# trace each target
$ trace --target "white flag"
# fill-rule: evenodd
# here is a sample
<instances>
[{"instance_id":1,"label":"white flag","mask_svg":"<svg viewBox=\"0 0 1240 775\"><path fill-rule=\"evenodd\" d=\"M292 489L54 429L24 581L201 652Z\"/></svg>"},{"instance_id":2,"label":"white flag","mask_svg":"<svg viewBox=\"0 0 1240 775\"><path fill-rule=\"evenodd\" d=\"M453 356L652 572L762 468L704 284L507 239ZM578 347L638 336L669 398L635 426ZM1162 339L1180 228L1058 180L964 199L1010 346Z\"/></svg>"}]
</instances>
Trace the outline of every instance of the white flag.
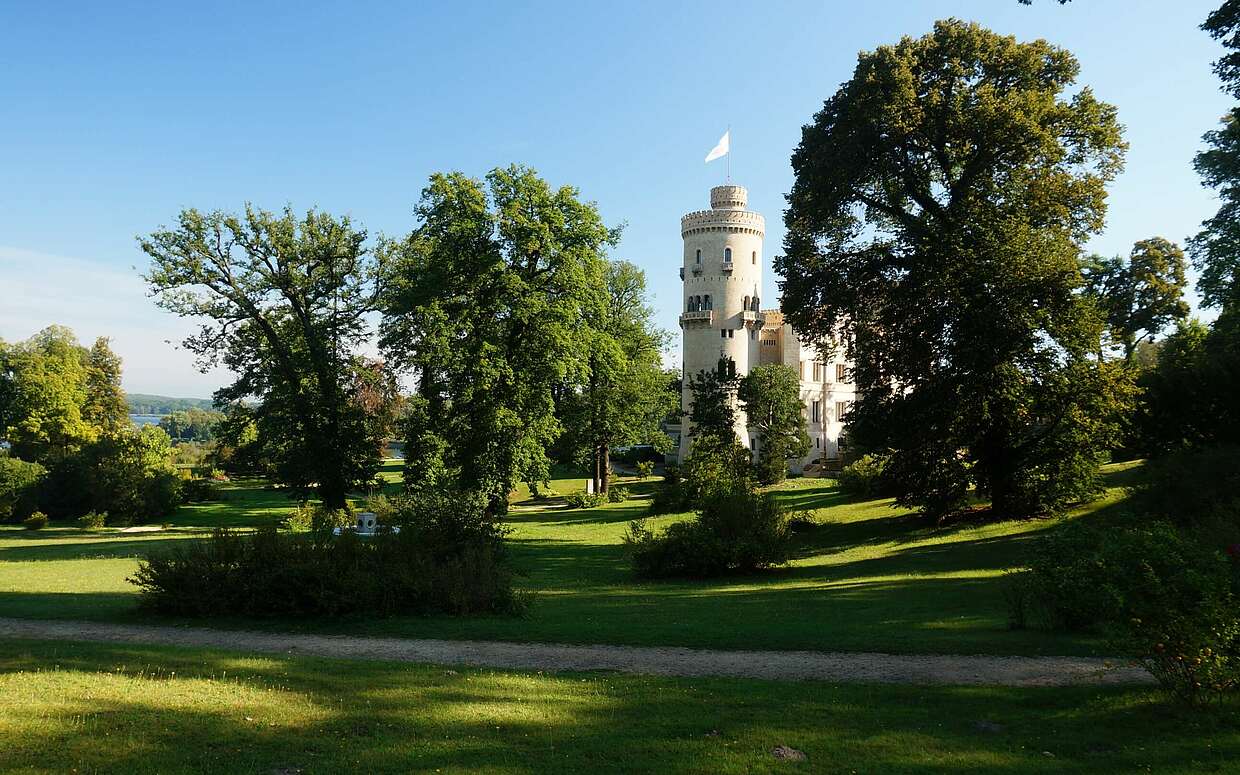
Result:
<instances>
[{"instance_id":1,"label":"white flag","mask_svg":"<svg viewBox=\"0 0 1240 775\"><path fill-rule=\"evenodd\" d=\"M724 156L729 153L730 145L730 130L727 130L715 147L706 155L705 162L707 163Z\"/></svg>"}]
</instances>

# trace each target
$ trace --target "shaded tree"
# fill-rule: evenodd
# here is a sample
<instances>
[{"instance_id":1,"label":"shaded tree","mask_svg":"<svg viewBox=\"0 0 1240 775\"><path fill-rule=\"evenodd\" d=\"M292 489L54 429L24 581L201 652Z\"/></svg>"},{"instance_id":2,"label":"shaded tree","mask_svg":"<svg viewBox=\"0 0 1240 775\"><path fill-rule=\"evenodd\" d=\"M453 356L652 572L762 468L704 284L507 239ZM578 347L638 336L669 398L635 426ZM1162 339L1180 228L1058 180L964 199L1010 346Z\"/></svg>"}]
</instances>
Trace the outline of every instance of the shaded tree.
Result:
<instances>
[{"instance_id":1,"label":"shaded tree","mask_svg":"<svg viewBox=\"0 0 1240 775\"><path fill-rule=\"evenodd\" d=\"M374 309L376 266L364 244L367 236L347 219L312 210L299 219L288 207L280 214L247 207L243 215L182 210L174 228L159 230L138 242L152 260L146 279L159 306L177 315L204 320L200 332L183 343L205 365L221 362L237 375L233 383L216 392L216 403L226 404L255 398L254 417L277 479L298 492L315 491L328 508L344 508L347 491L373 479L380 463L364 412L351 388L361 364L355 350L367 334L366 315Z\"/></svg>"},{"instance_id":2,"label":"shaded tree","mask_svg":"<svg viewBox=\"0 0 1240 775\"><path fill-rule=\"evenodd\" d=\"M110 349L110 340L106 337L98 337L89 352L86 373L86 400L83 409L83 419L97 426L105 433L115 433L130 426L127 403L121 385L122 367L120 358Z\"/></svg>"},{"instance_id":3,"label":"shaded tree","mask_svg":"<svg viewBox=\"0 0 1240 775\"><path fill-rule=\"evenodd\" d=\"M810 444L800 392L800 377L794 368L780 364L757 366L740 380L737 396L746 414L748 428L758 439L757 466L757 479L763 484L774 484L786 478L789 463L802 458L809 452Z\"/></svg>"},{"instance_id":4,"label":"shaded tree","mask_svg":"<svg viewBox=\"0 0 1240 775\"><path fill-rule=\"evenodd\" d=\"M1089 88L1069 93L1080 68L1072 55L1043 41L1021 43L966 22L939 21L931 34L861 54L856 71L807 126L792 161L796 177L786 217L785 255L775 260L782 276L784 314L802 334L825 341L839 333L854 360L859 397L849 413L849 439L871 449L891 449L888 471L900 503L940 517L962 506L971 485L989 497L996 515L1018 517L1053 510L1093 489L1097 454L1115 441L1117 408L1130 394L1123 375L1089 357L1099 346L1102 324L1091 301L1080 296L1079 243L1103 226L1106 184L1121 168L1124 145L1113 107L1097 100Z\"/></svg>"},{"instance_id":5,"label":"shaded tree","mask_svg":"<svg viewBox=\"0 0 1240 775\"><path fill-rule=\"evenodd\" d=\"M531 170L516 166L492 171L484 182L457 173L433 175L415 211L420 223L406 239L384 245L387 266L381 344L391 363L414 374L417 396L403 422L407 453L416 461L415 470L434 471L452 486L484 496L490 517L506 512L508 492L520 481L543 482L549 478L548 448L563 431L555 412L555 396L566 385L581 384L586 372L591 330L587 322L602 316L605 303L605 252L618 235L604 225L595 205L582 201L575 188L552 188Z\"/></svg>"},{"instance_id":6,"label":"shaded tree","mask_svg":"<svg viewBox=\"0 0 1240 775\"><path fill-rule=\"evenodd\" d=\"M738 381L734 362L729 358L721 358L715 369L702 371L689 377L690 404L688 413L689 427L685 430L691 434L695 444L703 438L709 436L722 440L735 440L736 411L735 400Z\"/></svg>"}]
</instances>

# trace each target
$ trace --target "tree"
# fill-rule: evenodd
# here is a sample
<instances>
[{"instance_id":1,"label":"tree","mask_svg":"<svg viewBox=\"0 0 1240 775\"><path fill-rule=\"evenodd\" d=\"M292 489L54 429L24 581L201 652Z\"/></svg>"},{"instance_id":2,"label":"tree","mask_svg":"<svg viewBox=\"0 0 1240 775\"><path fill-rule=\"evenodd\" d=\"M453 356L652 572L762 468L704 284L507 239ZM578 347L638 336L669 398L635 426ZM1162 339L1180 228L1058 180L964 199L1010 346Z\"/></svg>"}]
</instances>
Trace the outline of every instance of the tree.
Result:
<instances>
[{"instance_id":1,"label":"tree","mask_svg":"<svg viewBox=\"0 0 1240 775\"><path fill-rule=\"evenodd\" d=\"M63 326L53 325L44 329L26 341L10 347L6 353L7 413L6 427L0 429L0 435L11 443L16 456L29 461L51 464L66 457L99 436L99 427L91 423L84 413L87 397L88 354L71 330Z\"/></svg>"},{"instance_id":2,"label":"tree","mask_svg":"<svg viewBox=\"0 0 1240 775\"><path fill-rule=\"evenodd\" d=\"M1091 256L1084 268L1087 293L1095 299L1103 312L1112 337L1122 348L1125 361L1131 362L1138 344L1152 340L1172 323L1186 319L1189 313L1189 305L1182 299L1186 283L1186 260L1180 247L1160 236L1136 242L1126 262L1120 257Z\"/></svg>"},{"instance_id":3,"label":"tree","mask_svg":"<svg viewBox=\"0 0 1240 775\"><path fill-rule=\"evenodd\" d=\"M758 439L757 478L763 484L773 484L785 480L789 462L803 458L808 453L810 446L800 393L800 378L795 370L781 363L754 367L739 383L738 398L747 416L748 426Z\"/></svg>"},{"instance_id":4,"label":"tree","mask_svg":"<svg viewBox=\"0 0 1240 775\"><path fill-rule=\"evenodd\" d=\"M433 175L416 209L419 225L405 240L385 243L385 289L381 344L392 365L414 373L417 395L403 424L407 450L418 456L418 469L439 471L446 484L484 496L490 518L506 512L508 492L520 481L543 482L549 478L548 448L563 430L555 414L555 396L566 385L581 384L586 372L591 330L587 322L602 317L605 303L605 250L618 236L604 225L595 204L583 202L573 187L552 188L528 168L516 166L489 172L485 183L458 173Z\"/></svg>"},{"instance_id":5,"label":"tree","mask_svg":"<svg viewBox=\"0 0 1240 775\"><path fill-rule=\"evenodd\" d=\"M644 273L630 262L608 262L605 274L607 302L597 317L587 322L590 328L585 380L581 387L567 389L561 403L568 446L590 460L595 493L609 490L610 450L615 445L651 444L659 452L670 450L671 440L660 428L661 421L678 405L678 397L668 389L669 377L661 365L661 352L669 336L653 324L653 311L646 299L646 279Z\"/></svg>"},{"instance_id":6,"label":"tree","mask_svg":"<svg viewBox=\"0 0 1240 775\"><path fill-rule=\"evenodd\" d=\"M1015 518L1054 509L1092 487L1097 452L1114 441L1116 408L1130 396L1122 375L1087 356L1098 351L1102 325L1092 302L1080 296L1079 244L1103 225L1106 183L1120 170L1125 147L1113 107L1097 100L1087 87L1066 96L1079 71L1073 55L1042 41L1023 44L970 23L939 21L931 34L861 54L856 71L807 126L792 161L796 178L786 215L785 255L778 258L785 316L804 335L825 341L839 333L854 362L860 397L849 412L849 438L866 448L892 450L888 469L900 501L939 518L963 506L970 485L989 497L996 515Z\"/></svg>"},{"instance_id":7,"label":"tree","mask_svg":"<svg viewBox=\"0 0 1240 775\"><path fill-rule=\"evenodd\" d=\"M86 401L82 411L84 420L98 427L105 433L113 433L130 426L127 403L121 385L122 360L112 351L108 337L98 337L89 353L86 374Z\"/></svg>"},{"instance_id":8,"label":"tree","mask_svg":"<svg viewBox=\"0 0 1240 775\"><path fill-rule=\"evenodd\" d=\"M376 266L364 244L367 236L347 219L312 210L300 219L288 208L278 214L248 207L242 216L217 211L205 214L193 209L181 211L175 228L159 230L138 241L153 262L146 277L159 306L180 316L204 320L200 333L185 340L184 346L197 355L204 366L221 361L237 375L235 381L215 394L222 405L254 397L259 436L272 458L277 479L298 492L315 490L327 508L343 509L347 491L373 479L380 463L364 412L351 388L361 364L354 352L367 333L366 315L374 310Z\"/></svg>"},{"instance_id":9,"label":"tree","mask_svg":"<svg viewBox=\"0 0 1240 775\"><path fill-rule=\"evenodd\" d=\"M736 432L735 398L738 382L734 361L729 358L721 358L714 370L703 370L689 377L688 384L691 397L688 415L690 423L688 430L692 435L695 444L705 437L714 437L721 440L735 440Z\"/></svg>"}]
</instances>

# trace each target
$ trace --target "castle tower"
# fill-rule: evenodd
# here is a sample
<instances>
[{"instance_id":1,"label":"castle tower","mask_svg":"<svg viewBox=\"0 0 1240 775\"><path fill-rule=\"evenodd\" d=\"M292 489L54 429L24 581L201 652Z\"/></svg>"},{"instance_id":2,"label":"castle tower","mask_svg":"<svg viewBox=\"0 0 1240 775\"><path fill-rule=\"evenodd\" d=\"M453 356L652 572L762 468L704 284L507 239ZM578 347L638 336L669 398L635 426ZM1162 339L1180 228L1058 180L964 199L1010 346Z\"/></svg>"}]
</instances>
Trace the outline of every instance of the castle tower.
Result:
<instances>
[{"instance_id":1,"label":"castle tower","mask_svg":"<svg viewBox=\"0 0 1240 775\"><path fill-rule=\"evenodd\" d=\"M691 400L687 379L703 370L715 369L721 357L730 358L735 364L737 375L743 375L759 363L759 338L763 317L760 312L762 251L765 223L761 214L747 210L747 190L741 186L725 185L712 188L710 194L711 209L687 213L681 220L684 255L681 277L683 281L683 301L680 322L683 334L682 360L686 385L682 392L682 407L687 413ZM679 459L684 460L691 443L692 429L686 416L682 423ZM741 442L752 448L743 413L738 411L736 430Z\"/></svg>"}]
</instances>

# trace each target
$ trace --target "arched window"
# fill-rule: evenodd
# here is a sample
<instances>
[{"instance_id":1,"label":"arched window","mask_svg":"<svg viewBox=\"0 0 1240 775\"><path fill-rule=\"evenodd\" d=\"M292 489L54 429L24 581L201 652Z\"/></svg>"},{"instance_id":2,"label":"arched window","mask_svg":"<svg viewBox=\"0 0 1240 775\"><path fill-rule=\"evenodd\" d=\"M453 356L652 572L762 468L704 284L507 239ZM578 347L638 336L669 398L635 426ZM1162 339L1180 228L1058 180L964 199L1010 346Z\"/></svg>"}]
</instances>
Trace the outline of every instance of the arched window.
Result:
<instances>
[{"instance_id":1,"label":"arched window","mask_svg":"<svg viewBox=\"0 0 1240 775\"><path fill-rule=\"evenodd\" d=\"M703 309L708 310L712 310L712 301L711 296L708 294L704 296L704 305Z\"/></svg>"},{"instance_id":2,"label":"arched window","mask_svg":"<svg viewBox=\"0 0 1240 775\"><path fill-rule=\"evenodd\" d=\"M752 264L756 265L756 260L757 256L756 251L752 251Z\"/></svg>"},{"instance_id":3,"label":"arched window","mask_svg":"<svg viewBox=\"0 0 1240 775\"><path fill-rule=\"evenodd\" d=\"M700 265L702 261L702 253L699 248L696 252L696 256L695 263Z\"/></svg>"},{"instance_id":4,"label":"arched window","mask_svg":"<svg viewBox=\"0 0 1240 775\"><path fill-rule=\"evenodd\" d=\"M724 261L730 263L732 262L732 251L730 247L725 248Z\"/></svg>"},{"instance_id":5,"label":"arched window","mask_svg":"<svg viewBox=\"0 0 1240 775\"><path fill-rule=\"evenodd\" d=\"M745 295L743 302L743 309L747 311L751 309L750 304L750 297Z\"/></svg>"},{"instance_id":6,"label":"arched window","mask_svg":"<svg viewBox=\"0 0 1240 775\"><path fill-rule=\"evenodd\" d=\"M702 303L702 298L700 295L695 297L695 309L699 311L703 309Z\"/></svg>"},{"instance_id":7,"label":"arched window","mask_svg":"<svg viewBox=\"0 0 1240 775\"><path fill-rule=\"evenodd\" d=\"M752 300L752 305L751 309L756 312L760 310L760 304L759 297L754 296Z\"/></svg>"}]
</instances>

